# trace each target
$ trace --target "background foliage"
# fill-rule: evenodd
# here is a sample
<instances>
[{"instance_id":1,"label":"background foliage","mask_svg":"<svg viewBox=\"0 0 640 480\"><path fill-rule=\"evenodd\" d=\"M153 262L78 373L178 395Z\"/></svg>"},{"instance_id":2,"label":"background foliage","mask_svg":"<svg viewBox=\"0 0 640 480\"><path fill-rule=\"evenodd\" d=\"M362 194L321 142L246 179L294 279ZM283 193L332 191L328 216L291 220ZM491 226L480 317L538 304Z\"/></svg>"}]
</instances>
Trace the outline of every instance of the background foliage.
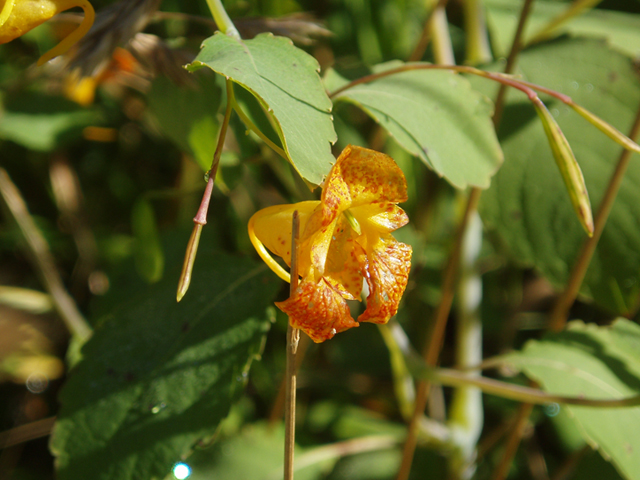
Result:
<instances>
[{"instance_id":1,"label":"background foliage","mask_svg":"<svg viewBox=\"0 0 640 480\"><path fill-rule=\"evenodd\" d=\"M478 206L484 228L476 230L476 257L465 262L461 279L475 276L482 281L481 302L473 313L458 302L451 320L473 317L481 321L482 335L473 344L474 363L500 355L500 370L482 373L514 385L536 384L552 394L601 399L631 397L640 391L640 330L637 323L640 291L640 156L634 154L566 330L547 334L546 315L568 277L585 236L570 203L538 116L523 92L509 90L497 133L491 121L498 85L486 79L444 71L413 70L338 91L352 80L407 64L434 2L406 0L230 1L224 5L246 40L242 42L212 31L206 2L164 1L143 32L166 42L166 58L158 63L133 48L116 50L106 70L87 86L73 85L65 68L32 65L65 29L64 21L51 21L0 49L0 165L20 191L53 256L63 283L95 332L86 345L71 337L52 304L21 228L5 203L0 205L0 433L0 479L129 479L174 478L178 461L190 465L192 478L282 478L281 381L284 369L286 318L271 304L288 296L286 285L259 263L246 234L247 219L260 207L317 198L317 186L342 148L350 143L384 151L395 159L407 177L410 200L403 205L412 221L396 235L414 249L411 279L396 319L417 351L422 349L442 293L442 277L470 186L484 189ZM320 345L309 345L299 376L296 479L395 479L415 392L398 341L371 325L363 325ZM561 27L551 39L525 46L517 61L516 77L560 91L626 134L640 106L640 3L630 0L606 0ZM534 407L508 475L513 479L606 478L640 479L640 407L598 409L554 402ZM451 406L464 388L432 389L428 428L422 431L410 478L495 478L519 403L475 390L462 413ZM563 103L540 94L569 141L581 167L595 211L622 149ZM246 118L233 113L190 290L179 305L174 300L185 249L228 99L223 75L236 83L234 102ZM477 67L502 72L523 2L513 0L486 0L483 5L492 55ZM465 7L476 2L451 1L447 7L448 32L457 63L470 62ZM464 324L449 322L439 363L443 366L461 365ZM536 0L524 35L525 40L567 7L567 2ZM299 22L266 24L256 16ZM433 45L420 60L435 62ZM473 420L479 439L460 420ZM95 0L96 11L114 3ZM259 31L291 36L291 41ZM190 73L175 67L190 63Z\"/></svg>"}]
</instances>

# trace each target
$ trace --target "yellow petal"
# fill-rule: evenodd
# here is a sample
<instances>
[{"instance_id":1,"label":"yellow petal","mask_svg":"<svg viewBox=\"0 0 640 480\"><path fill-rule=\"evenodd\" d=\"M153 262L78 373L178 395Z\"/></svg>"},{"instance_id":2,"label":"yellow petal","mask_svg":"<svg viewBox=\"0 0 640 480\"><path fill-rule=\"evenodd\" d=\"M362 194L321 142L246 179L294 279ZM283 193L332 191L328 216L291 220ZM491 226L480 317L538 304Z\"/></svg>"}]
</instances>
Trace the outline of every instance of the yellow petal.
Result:
<instances>
[{"instance_id":1,"label":"yellow petal","mask_svg":"<svg viewBox=\"0 0 640 480\"><path fill-rule=\"evenodd\" d=\"M371 246L366 248L368 262L366 279L369 287L370 293L367 299L367 308L358 318L359 322L387 323L392 316L396 314L399 302L407 285L412 253L412 248L406 244L396 241L391 235L387 234L380 237L375 243L371 241Z\"/></svg>"},{"instance_id":2,"label":"yellow petal","mask_svg":"<svg viewBox=\"0 0 640 480\"><path fill-rule=\"evenodd\" d=\"M357 220L363 230L373 229L381 233L389 233L407 224L409 220L403 209L392 203L389 203L380 205L378 204L365 205L351 208L349 211Z\"/></svg>"},{"instance_id":3,"label":"yellow petal","mask_svg":"<svg viewBox=\"0 0 640 480\"><path fill-rule=\"evenodd\" d=\"M275 273L288 282L288 275L270 256L264 247L283 259L288 266L291 262L292 215L295 210L299 211L300 231L304 232L312 213L319 205L319 201L307 201L294 204L279 205L265 208L257 212L251 217L248 227L250 239L261 257ZM298 273L305 276L310 269L310 257L308 247L305 254L304 248L298 248Z\"/></svg>"},{"instance_id":4,"label":"yellow petal","mask_svg":"<svg viewBox=\"0 0 640 480\"><path fill-rule=\"evenodd\" d=\"M349 208L362 205L405 202L407 198L407 189L406 180L403 173L392 158L382 153L360 147L350 145L343 150L325 181L321 200L323 207L323 219L324 225L328 225L341 212Z\"/></svg>"},{"instance_id":5,"label":"yellow petal","mask_svg":"<svg viewBox=\"0 0 640 480\"><path fill-rule=\"evenodd\" d=\"M293 296L283 302L277 302L276 306L289 316L291 324L294 328L298 328L305 332L314 342L319 343L331 338L337 333L359 325L351 316L346 300L322 279L317 284L311 274L302 280Z\"/></svg>"},{"instance_id":6,"label":"yellow petal","mask_svg":"<svg viewBox=\"0 0 640 480\"><path fill-rule=\"evenodd\" d=\"M24 34L48 20L56 14L74 7L79 7L83 8L85 15L81 25L49 52L42 56L38 63L40 65L46 61L69 50L80 38L86 34L93 24L95 17L95 12L88 0L8 0L4 1L0 0L0 43L6 43Z\"/></svg>"}]
</instances>

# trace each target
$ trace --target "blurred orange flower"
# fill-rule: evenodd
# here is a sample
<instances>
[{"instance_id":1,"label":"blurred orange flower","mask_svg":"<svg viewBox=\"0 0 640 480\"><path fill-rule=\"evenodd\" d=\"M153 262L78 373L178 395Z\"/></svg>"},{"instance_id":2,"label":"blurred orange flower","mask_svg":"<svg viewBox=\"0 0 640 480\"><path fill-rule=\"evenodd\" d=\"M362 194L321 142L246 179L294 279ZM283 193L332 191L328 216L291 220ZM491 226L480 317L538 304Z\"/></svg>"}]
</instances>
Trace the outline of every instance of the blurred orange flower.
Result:
<instances>
[{"instance_id":1,"label":"blurred orange flower","mask_svg":"<svg viewBox=\"0 0 640 480\"><path fill-rule=\"evenodd\" d=\"M41 57L37 64L41 65L55 57L65 53L90 30L95 18L95 12L88 0L0 0L0 44L8 42L23 35L32 29L43 23L62 11L75 7L81 7L84 11L85 15L81 24L55 47Z\"/></svg>"},{"instance_id":2,"label":"blurred orange flower","mask_svg":"<svg viewBox=\"0 0 640 480\"><path fill-rule=\"evenodd\" d=\"M399 302L407 284L412 250L410 246L397 241L390 233L409 222L406 213L396 204L407 200L406 178L390 156L357 146L348 146L343 151L324 182L321 200L269 207L256 213L249 221L249 234L253 244L264 261L284 280L289 281L291 276L271 257L267 249L279 256L289 265L291 261L292 214L296 209L299 213L301 234L298 244L298 273L302 278L297 289L289 299L275 304L289 316L292 326L303 330L316 343L324 341L349 328L358 326L360 322L386 323L397 311ZM346 300L360 300L364 278L369 288L366 310L354 322Z\"/></svg>"}]
</instances>

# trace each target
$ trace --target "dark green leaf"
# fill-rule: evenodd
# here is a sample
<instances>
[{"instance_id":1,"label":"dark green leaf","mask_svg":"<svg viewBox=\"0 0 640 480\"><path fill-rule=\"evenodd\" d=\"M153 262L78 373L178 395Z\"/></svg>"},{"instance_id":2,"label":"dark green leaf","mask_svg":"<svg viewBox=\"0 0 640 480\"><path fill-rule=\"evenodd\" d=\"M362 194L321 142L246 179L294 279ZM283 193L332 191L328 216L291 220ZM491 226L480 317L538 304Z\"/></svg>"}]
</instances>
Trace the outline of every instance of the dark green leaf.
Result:
<instances>
[{"instance_id":1,"label":"dark green leaf","mask_svg":"<svg viewBox=\"0 0 640 480\"><path fill-rule=\"evenodd\" d=\"M154 212L151 203L146 198L140 198L134 205L132 211L132 229L134 237L134 256L136 268L139 274L149 283L154 283L162 278L164 267L164 255L161 244Z\"/></svg>"},{"instance_id":2,"label":"dark green leaf","mask_svg":"<svg viewBox=\"0 0 640 480\"><path fill-rule=\"evenodd\" d=\"M640 340L640 326L625 319L619 319L610 327L601 327L576 321L571 323L567 331L549 336L542 340L528 342L522 352L516 352L506 357L508 362L539 383L543 389L554 394L592 398L621 398L637 395L640 390L640 357L637 352L620 350L619 345L621 333L636 345ZM573 406L562 406L568 410L577 423L586 441L595 447L599 448L605 457L609 458L626 479L640 479L640 456L637 449L640 444L640 407L629 407L613 409L601 409Z\"/></svg>"},{"instance_id":3,"label":"dark green leaf","mask_svg":"<svg viewBox=\"0 0 640 480\"><path fill-rule=\"evenodd\" d=\"M216 84L214 75L194 75L195 86L185 86L179 87L174 84L166 77L160 76L154 80L152 87L147 97L150 111L155 117L164 133L183 151L191 154L204 171L210 170L213 154L215 150L219 126L216 117L220 105L221 93L220 89Z\"/></svg>"},{"instance_id":4,"label":"dark green leaf","mask_svg":"<svg viewBox=\"0 0 640 480\"><path fill-rule=\"evenodd\" d=\"M334 97L335 102L341 100L351 102L359 106L391 134L401 146L424 161L429 167L456 187L463 188L469 185L485 188L489 186L490 179L502 162L502 154L491 121L493 109L491 102L483 95L473 90L466 79L452 72L417 70L395 74L349 88ZM333 91L342 83L333 72L328 79L328 87ZM375 67L375 73L401 66L398 61Z\"/></svg>"},{"instance_id":5,"label":"dark green leaf","mask_svg":"<svg viewBox=\"0 0 640 480\"><path fill-rule=\"evenodd\" d=\"M181 303L175 301L177 272L139 294L104 319L82 351L83 359L74 369L60 396L62 406L50 447L57 458L59 480L81 479L116 480L163 478L181 457L188 454L198 440L212 435L243 388L251 360L259 354L269 323L265 311L279 285L265 267L240 258L200 252L190 290Z\"/></svg>"},{"instance_id":6,"label":"dark green leaf","mask_svg":"<svg viewBox=\"0 0 640 480\"><path fill-rule=\"evenodd\" d=\"M529 102L520 92L510 92L500 131L506 162L496 176L490 189L482 195L480 212L487 226L496 230L514 260L522 265L535 266L555 285L564 285L580 247L586 238L574 213L553 159L544 131ZM527 80L570 95L578 103L624 132L628 133L640 101L640 80L630 60L598 41L564 39L524 51L519 60L519 73ZM613 311L624 312L632 308L640 288L640 190L636 187L640 182L640 155L634 154L607 224L580 292ZM546 101L570 144L583 173L594 211L597 209L621 151L619 146L562 103Z\"/></svg>"},{"instance_id":7,"label":"dark green leaf","mask_svg":"<svg viewBox=\"0 0 640 480\"><path fill-rule=\"evenodd\" d=\"M315 59L293 45L289 39L268 34L262 34L250 40L237 40L219 32L203 42L203 47L196 59L189 67L192 71L206 66L249 90L275 119L276 129L285 151L293 165L303 178L314 184L319 184L335 160L331 153L331 146L336 139L331 116L332 105L317 74L319 67Z\"/></svg>"}]
</instances>

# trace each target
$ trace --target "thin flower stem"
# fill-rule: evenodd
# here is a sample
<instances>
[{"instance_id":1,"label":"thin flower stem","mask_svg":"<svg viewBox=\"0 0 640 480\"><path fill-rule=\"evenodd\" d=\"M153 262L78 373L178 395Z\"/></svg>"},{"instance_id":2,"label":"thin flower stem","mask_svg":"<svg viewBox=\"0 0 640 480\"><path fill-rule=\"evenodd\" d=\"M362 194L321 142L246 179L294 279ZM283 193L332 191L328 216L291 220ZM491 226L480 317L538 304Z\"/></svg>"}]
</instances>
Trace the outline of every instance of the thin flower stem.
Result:
<instances>
[{"instance_id":1,"label":"thin flower stem","mask_svg":"<svg viewBox=\"0 0 640 480\"><path fill-rule=\"evenodd\" d=\"M80 340L84 342L92 335L92 329L83 316L72 297L65 288L46 240L38 228L29 212L26 204L19 191L5 170L0 167L0 194L17 224L26 242L27 248L36 269L39 273L46 289L51 296L57 311L69 331Z\"/></svg>"},{"instance_id":2,"label":"thin flower stem","mask_svg":"<svg viewBox=\"0 0 640 480\"><path fill-rule=\"evenodd\" d=\"M533 406L532 404L524 403L520 405L517 415L517 418L515 426L508 437L505 450L498 466L494 472L491 480L502 480L506 478L522 438L525 432Z\"/></svg>"},{"instance_id":3,"label":"thin flower stem","mask_svg":"<svg viewBox=\"0 0 640 480\"><path fill-rule=\"evenodd\" d=\"M188 290L192 276L192 272L198 248L201 232L203 227L207 222L207 216L216 176L224 144L232 110L233 96L233 84L231 80L226 80L227 98L227 103L224 118L220 130L218 140L208 175L207 185L201 201L200 206L193 220L194 226L186 250L181 274L179 280L177 291L177 300L179 303Z\"/></svg>"},{"instance_id":4,"label":"thin flower stem","mask_svg":"<svg viewBox=\"0 0 640 480\"><path fill-rule=\"evenodd\" d=\"M592 237L586 239L582 246L567 283L565 289L556 302L549 318L549 328L553 331L560 331L565 327L570 307L574 302L605 226L631 158L631 150L625 149L621 154L615 169L612 175L594 220L594 233ZM633 141L640 133L640 105L634 121L628 137Z\"/></svg>"},{"instance_id":5,"label":"thin flower stem","mask_svg":"<svg viewBox=\"0 0 640 480\"><path fill-rule=\"evenodd\" d=\"M296 405L296 397L297 375L296 371L297 363L297 353L300 336L299 329L292 327L290 319L287 331L286 360L286 386L285 409L285 447L284 470L284 480L293 480L294 476L295 421ZM291 271L290 296L294 295L298 287L298 263L297 252L299 233L299 221L298 210L293 212L292 225L291 256Z\"/></svg>"}]
</instances>

